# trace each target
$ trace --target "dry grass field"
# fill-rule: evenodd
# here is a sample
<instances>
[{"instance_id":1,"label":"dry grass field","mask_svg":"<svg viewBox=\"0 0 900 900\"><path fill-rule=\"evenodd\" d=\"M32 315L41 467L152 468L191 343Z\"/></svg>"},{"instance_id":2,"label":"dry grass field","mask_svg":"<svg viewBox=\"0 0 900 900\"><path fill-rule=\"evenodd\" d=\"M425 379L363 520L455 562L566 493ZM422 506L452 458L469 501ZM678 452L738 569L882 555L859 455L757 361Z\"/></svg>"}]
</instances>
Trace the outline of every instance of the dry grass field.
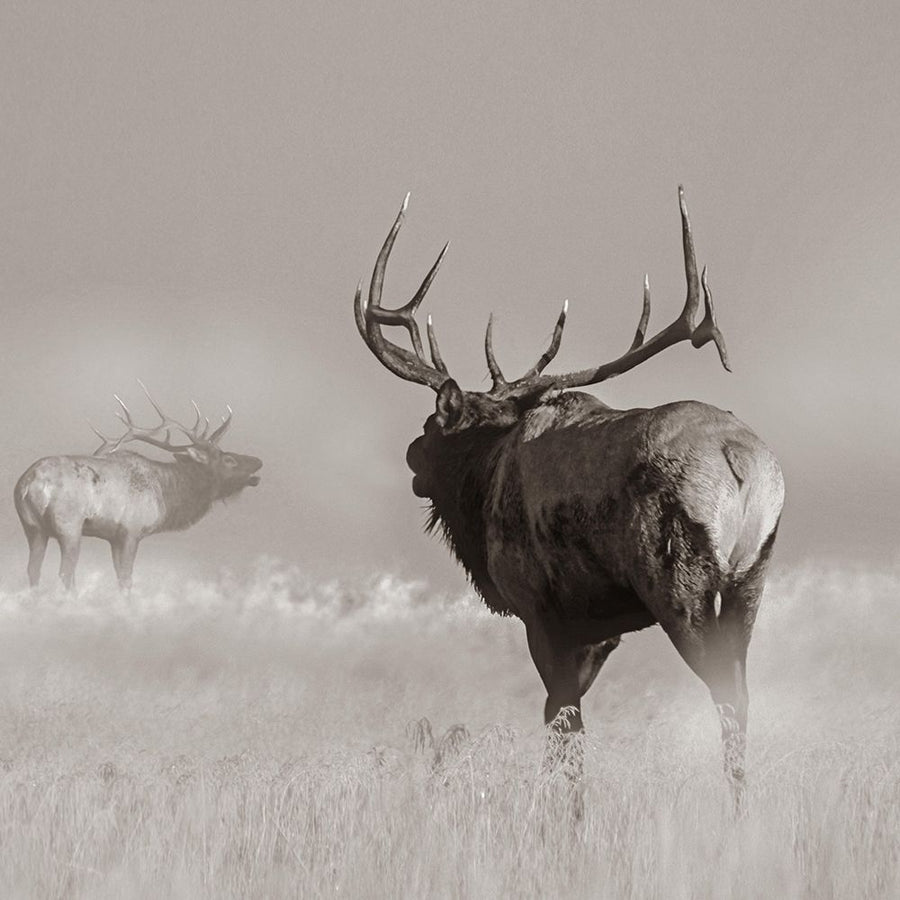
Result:
<instances>
[{"instance_id":1,"label":"dry grass field","mask_svg":"<svg viewBox=\"0 0 900 900\"><path fill-rule=\"evenodd\" d=\"M489 616L472 597L432 597L423 586L380 577L367 584L313 584L295 569L262 560L254 571L210 583L144 578L130 598L119 597L106 580L84 578L78 596L5 591L0 596L0 896L5 898L554 897L727 898L772 897L847 898L900 896L900 664L900 571L806 569L773 576L750 653L751 705L748 812L735 822L721 771L716 715L707 694L656 628L625 639L588 696L584 817L573 820L565 777L542 768L542 688L527 656L521 623Z\"/></svg>"}]
</instances>

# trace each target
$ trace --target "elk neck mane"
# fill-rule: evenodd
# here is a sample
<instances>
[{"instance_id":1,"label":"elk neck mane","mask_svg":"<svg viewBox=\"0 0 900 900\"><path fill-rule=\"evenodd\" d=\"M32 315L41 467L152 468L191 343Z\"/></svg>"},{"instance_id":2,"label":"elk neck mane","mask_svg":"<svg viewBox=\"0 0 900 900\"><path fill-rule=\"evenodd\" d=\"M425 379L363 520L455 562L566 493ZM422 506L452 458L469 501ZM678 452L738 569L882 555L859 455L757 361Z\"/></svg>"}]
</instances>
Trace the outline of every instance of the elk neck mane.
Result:
<instances>
[{"instance_id":1,"label":"elk neck mane","mask_svg":"<svg viewBox=\"0 0 900 900\"><path fill-rule=\"evenodd\" d=\"M131 454L150 464L158 479L157 486L163 502L164 514L157 531L182 531L194 524L207 513L216 497L214 476L205 465L191 461L178 461L166 462L150 459L140 454Z\"/></svg>"},{"instance_id":2,"label":"elk neck mane","mask_svg":"<svg viewBox=\"0 0 900 900\"><path fill-rule=\"evenodd\" d=\"M508 615L510 611L497 595L487 567L487 520L490 502L490 488L502 451L503 437L517 426L483 427L449 436L441 465L442 496L432 498L425 530L430 533L439 529L444 540L465 570L471 583L494 612Z\"/></svg>"}]
</instances>

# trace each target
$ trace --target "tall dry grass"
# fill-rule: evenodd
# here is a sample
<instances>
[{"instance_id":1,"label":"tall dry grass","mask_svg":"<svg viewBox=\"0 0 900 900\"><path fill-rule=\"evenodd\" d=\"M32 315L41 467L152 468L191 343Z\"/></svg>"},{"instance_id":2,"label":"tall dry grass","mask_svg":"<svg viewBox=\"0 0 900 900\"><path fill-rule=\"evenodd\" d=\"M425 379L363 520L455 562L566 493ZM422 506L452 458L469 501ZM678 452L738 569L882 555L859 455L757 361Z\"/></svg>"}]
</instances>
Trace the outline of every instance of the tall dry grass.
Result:
<instances>
[{"instance_id":1,"label":"tall dry grass","mask_svg":"<svg viewBox=\"0 0 900 900\"><path fill-rule=\"evenodd\" d=\"M432 597L424 586L379 577L366 584L313 584L295 569L263 560L252 573L208 583L162 581L122 599L100 579L76 595L0 593L0 897L344 897L900 897L900 790L898 676L900 570L873 572L810 567L773 578L752 646L748 813L735 822L721 770L717 720L707 694L657 629L625 638L586 700L584 818L573 818L569 784L561 774L542 769L542 690L527 655L521 624L489 616L473 598Z\"/></svg>"}]
</instances>

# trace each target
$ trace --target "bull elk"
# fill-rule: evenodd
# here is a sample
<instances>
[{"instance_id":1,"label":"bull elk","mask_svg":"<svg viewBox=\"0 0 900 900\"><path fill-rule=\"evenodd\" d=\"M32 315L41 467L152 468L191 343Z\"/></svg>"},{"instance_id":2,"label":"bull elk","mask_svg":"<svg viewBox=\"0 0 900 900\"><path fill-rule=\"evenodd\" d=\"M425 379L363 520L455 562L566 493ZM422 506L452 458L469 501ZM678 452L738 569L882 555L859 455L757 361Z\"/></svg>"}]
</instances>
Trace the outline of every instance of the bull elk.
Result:
<instances>
[{"instance_id":1,"label":"bull elk","mask_svg":"<svg viewBox=\"0 0 900 900\"><path fill-rule=\"evenodd\" d=\"M688 296L678 319L648 339L650 284L645 277L642 312L631 348L613 361L562 376L541 374L558 352L568 310L564 304L547 350L527 373L512 382L505 378L493 352L491 320L485 336L485 352L493 386L485 392L462 391L442 359L430 315L426 326L431 360L426 359L415 315L444 257L446 245L411 301L393 310L381 305L386 265L407 208L408 194L377 258L366 301L360 284L355 295L355 320L361 336L378 361L399 377L435 390L436 409L406 452L415 495L430 501L429 530L439 529L491 611L523 620L530 653L548 694L543 717L560 735L582 730L581 699L624 634L659 623L687 664L707 684L720 717L726 771L738 795L743 778L747 717L746 656L785 495L782 474L775 456L753 432L730 413L693 400L650 408L614 410L590 394L566 390L596 384L625 372L676 343L716 344L723 366L730 371L724 339L717 325L705 268L699 277L683 190L678 187ZM413 352L384 338L384 325L403 326L409 334ZM706 314L696 325L702 287Z\"/></svg>"},{"instance_id":2,"label":"bull elk","mask_svg":"<svg viewBox=\"0 0 900 900\"><path fill-rule=\"evenodd\" d=\"M258 458L224 451L217 445L231 424L231 409L211 434L209 420L203 418L195 403L196 422L190 428L167 416L143 388L160 421L151 427L137 427L126 404L116 395L126 432L113 440L96 431L102 442L92 456L54 456L37 460L20 478L14 491L15 505L29 545L28 578L32 587L37 587L48 539L57 539L61 553L59 575L66 589L72 588L82 535L108 540L118 581L125 590L130 587L135 556L141 539L151 534L186 529L204 516L216 500L224 499L260 482L257 472L263 464ZM122 449L125 443L141 442L173 454L175 462L164 462ZM183 433L188 441L179 444L172 441L172 431Z\"/></svg>"}]
</instances>

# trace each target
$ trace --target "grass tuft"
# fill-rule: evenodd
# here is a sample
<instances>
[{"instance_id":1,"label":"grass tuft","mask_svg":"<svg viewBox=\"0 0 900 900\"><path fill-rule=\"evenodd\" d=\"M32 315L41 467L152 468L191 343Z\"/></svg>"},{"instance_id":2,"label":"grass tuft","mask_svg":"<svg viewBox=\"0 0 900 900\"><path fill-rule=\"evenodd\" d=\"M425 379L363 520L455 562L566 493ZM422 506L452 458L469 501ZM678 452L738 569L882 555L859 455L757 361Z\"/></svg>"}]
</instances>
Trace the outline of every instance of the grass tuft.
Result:
<instances>
[{"instance_id":1,"label":"grass tuft","mask_svg":"<svg viewBox=\"0 0 900 900\"><path fill-rule=\"evenodd\" d=\"M746 814L736 819L722 769L716 713L707 693L656 629L625 638L585 701L584 782L574 789L566 763L546 754L542 689L528 657L521 623L488 615L472 597L432 597L424 586L380 576L364 583L313 584L298 570L266 559L244 577L159 585L123 598L90 579L76 596L6 591L0 598L0 896L69 898L436 897L900 897L900 707L896 700L900 619L895 613L900 573L837 570L822 566L780 574L768 590L750 653L751 711Z\"/></svg>"}]
</instances>

